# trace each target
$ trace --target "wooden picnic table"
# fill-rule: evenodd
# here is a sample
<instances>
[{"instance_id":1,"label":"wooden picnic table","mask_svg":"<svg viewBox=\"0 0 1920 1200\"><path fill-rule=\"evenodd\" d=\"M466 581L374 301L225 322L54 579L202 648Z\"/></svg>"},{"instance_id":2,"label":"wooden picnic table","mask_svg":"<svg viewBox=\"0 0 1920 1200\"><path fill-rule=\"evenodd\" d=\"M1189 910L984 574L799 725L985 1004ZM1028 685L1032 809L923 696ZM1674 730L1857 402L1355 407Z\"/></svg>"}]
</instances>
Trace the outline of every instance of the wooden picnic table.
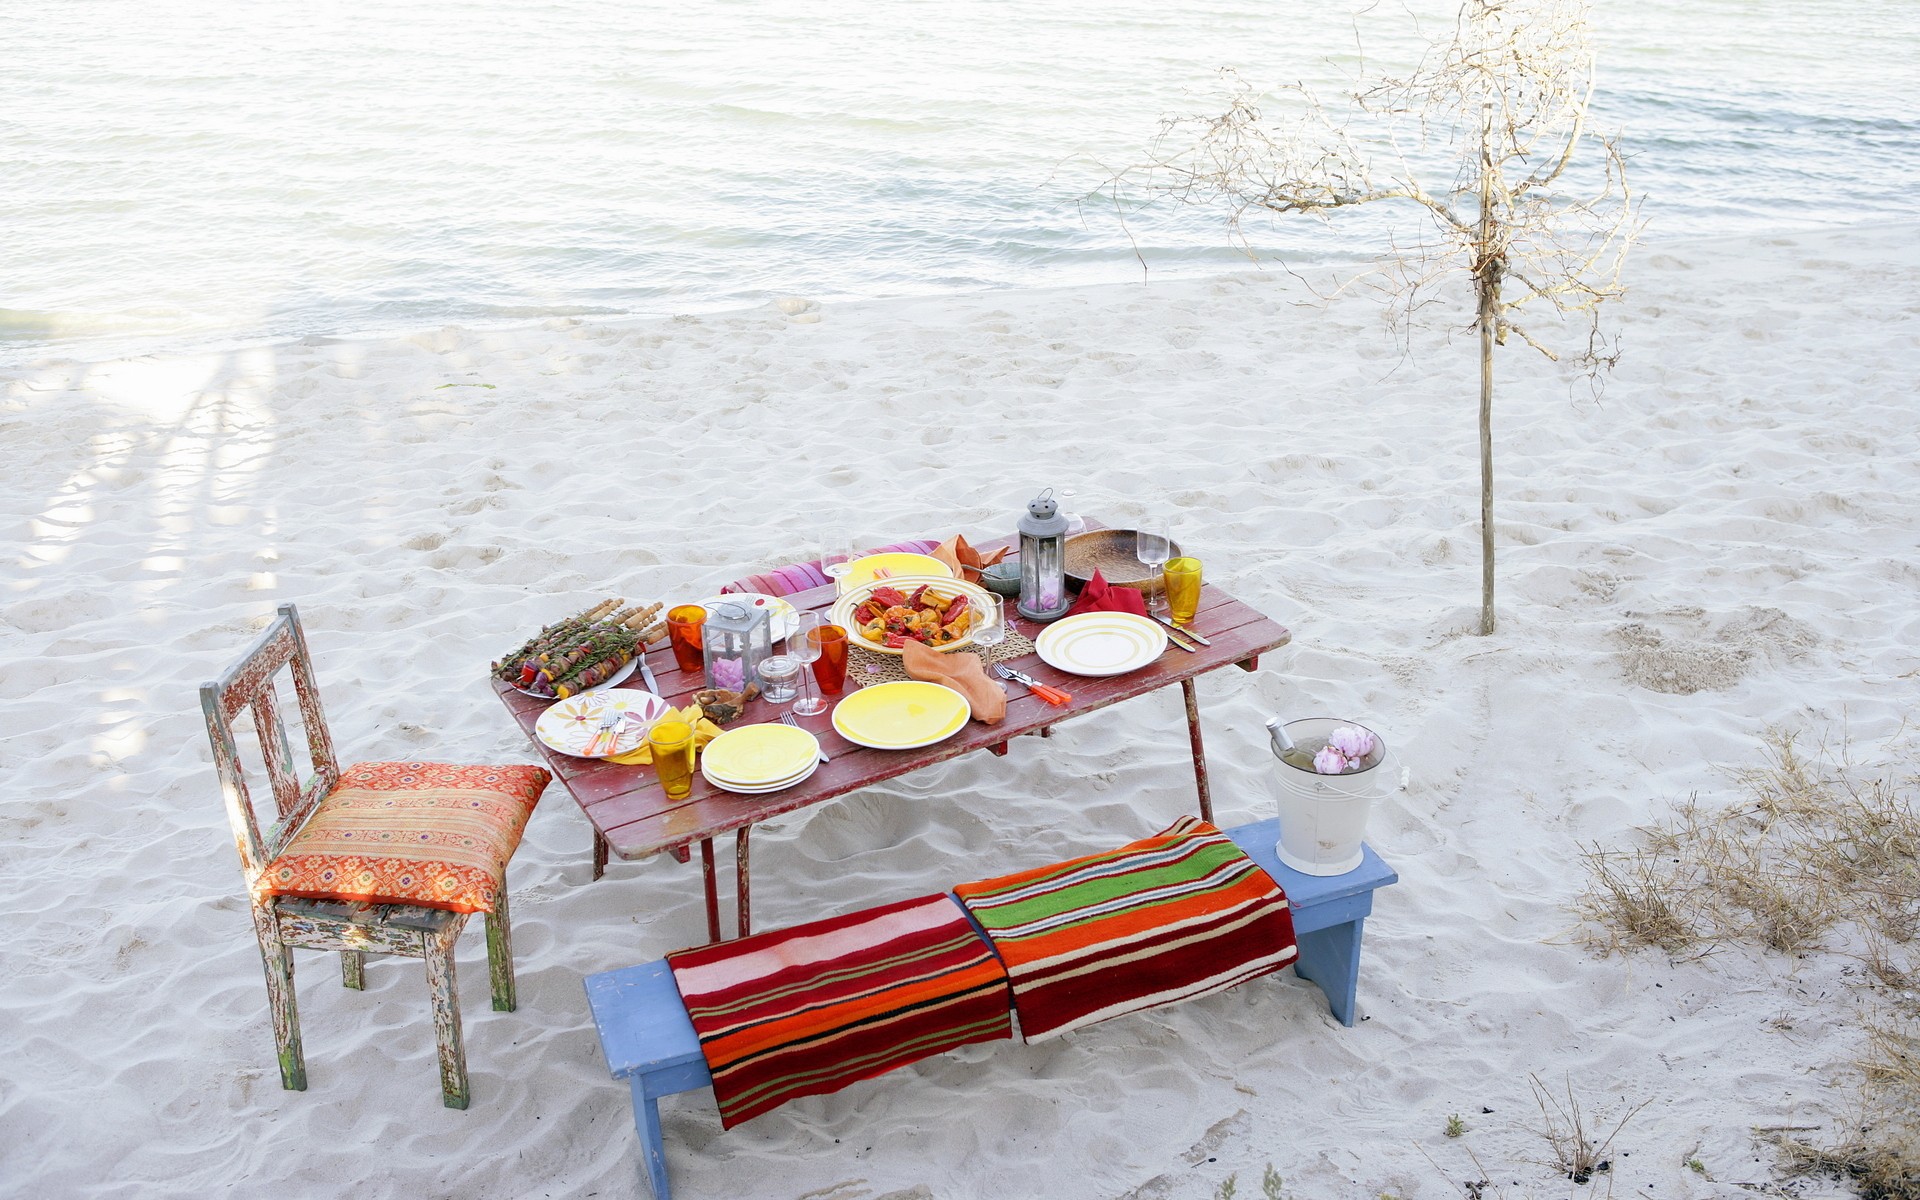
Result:
<instances>
[{"instance_id":1,"label":"wooden picnic table","mask_svg":"<svg viewBox=\"0 0 1920 1200\"><path fill-rule=\"evenodd\" d=\"M551 702L528 696L495 679L495 691L586 815L594 830L594 878L600 878L609 855L635 861L666 850L685 863L696 843L700 849L710 941L722 937L713 839L732 831L736 836L737 928L741 937L751 932L749 834L752 825L980 749L1004 756L1012 738L1031 733L1048 734L1053 725L1177 683L1183 692L1201 818L1213 819L1194 678L1230 666L1255 671L1260 655L1289 643L1289 630L1211 585L1206 585L1193 628L1213 644L1190 653L1171 644L1153 664L1117 677L1089 678L1061 673L1030 654L1007 664L1072 694L1070 705L1052 707L1010 683L1006 717L994 727L971 721L947 741L912 750L877 750L847 742L831 727L831 712L796 719L816 736L831 761L795 787L765 795L742 795L715 788L696 771L688 798L668 800L652 768L579 758L550 750L534 736L534 724ZM678 707L705 684L700 672L682 672L665 644L646 657L664 699ZM829 585L785 597L798 611L827 610L836 597ZM1005 606L1010 627L1032 639L1046 626L1018 616L1011 601ZM740 720L777 721L780 709L757 698ZM855 688L857 660L850 656L848 690ZM638 671L624 686L642 686Z\"/></svg>"}]
</instances>

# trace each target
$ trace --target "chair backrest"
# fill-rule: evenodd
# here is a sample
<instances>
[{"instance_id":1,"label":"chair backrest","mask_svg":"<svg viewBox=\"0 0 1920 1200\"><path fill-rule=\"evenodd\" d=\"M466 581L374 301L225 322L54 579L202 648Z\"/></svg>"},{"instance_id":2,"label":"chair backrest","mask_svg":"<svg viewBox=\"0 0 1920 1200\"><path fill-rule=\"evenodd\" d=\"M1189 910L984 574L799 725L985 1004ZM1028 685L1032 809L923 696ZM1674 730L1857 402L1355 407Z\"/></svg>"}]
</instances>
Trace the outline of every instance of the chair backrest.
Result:
<instances>
[{"instance_id":1,"label":"chair backrest","mask_svg":"<svg viewBox=\"0 0 1920 1200\"><path fill-rule=\"evenodd\" d=\"M322 710L309 652L295 605L287 602L261 637L218 681L202 684L200 691L216 766L243 869L250 886L340 778L340 769ZM233 720L250 706L276 808L277 819L263 840L233 733ZM280 715L274 681L281 668L289 666L314 774L303 787L296 777L286 730Z\"/></svg>"}]
</instances>

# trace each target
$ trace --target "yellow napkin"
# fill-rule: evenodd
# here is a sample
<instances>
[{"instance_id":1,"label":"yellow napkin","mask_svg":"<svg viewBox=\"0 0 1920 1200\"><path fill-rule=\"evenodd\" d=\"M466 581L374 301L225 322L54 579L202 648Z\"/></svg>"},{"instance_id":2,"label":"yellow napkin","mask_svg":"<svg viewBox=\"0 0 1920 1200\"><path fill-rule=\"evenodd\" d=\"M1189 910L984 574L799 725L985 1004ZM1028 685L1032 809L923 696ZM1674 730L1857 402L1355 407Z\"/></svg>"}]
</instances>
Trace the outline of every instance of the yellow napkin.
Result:
<instances>
[{"instance_id":1,"label":"yellow napkin","mask_svg":"<svg viewBox=\"0 0 1920 1200\"><path fill-rule=\"evenodd\" d=\"M687 723L694 731L694 745L696 754L721 733L721 729L704 715L699 705L692 705L676 711L671 710L659 719L664 720L677 719ZM650 745L644 742L636 749L621 755L608 756L605 761L626 765L652 765L652 753Z\"/></svg>"}]
</instances>

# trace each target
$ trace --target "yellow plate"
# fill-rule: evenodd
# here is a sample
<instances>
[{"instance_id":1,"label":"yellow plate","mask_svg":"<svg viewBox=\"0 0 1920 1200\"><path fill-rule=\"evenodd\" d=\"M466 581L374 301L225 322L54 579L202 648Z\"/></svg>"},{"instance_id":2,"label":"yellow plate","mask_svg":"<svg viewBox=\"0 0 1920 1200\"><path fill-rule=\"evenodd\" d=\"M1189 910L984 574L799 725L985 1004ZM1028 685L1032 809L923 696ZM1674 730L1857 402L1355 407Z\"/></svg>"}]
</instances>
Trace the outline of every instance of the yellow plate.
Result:
<instances>
[{"instance_id":1,"label":"yellow plate","mask_svg":"<svg viewBox=\"0 0 1920 1200\"><path fill-rule=\"evenodd\" d=\"M706 746L702 760L703 771L720 779L749 786L780 781L795 775L816 759L819 748L817 739L805 730L779 723L751 725L722 733Z\"/></svg>"},{"instance_id":2,"label":"yellow plate","mask_svg":"<svg viewBox=\"0 0 1920 1200\"><path fill-rule=\"evenodd\" d=\"M926 555L903 552L890 552L863 556L852 561L846 574L842 576L840 586L842 591L857 585L872 582L881 576L877 573L883 570L890 576L954 577L952 569L939 559Z\"/></svg>"},{"instance_id":3,"label":"yellow plate","mask_svg":"<svg viewBox=\"0 0 1920 1200\"><path fill-rule=\"evenodd\" d=\"M943 685L919 681L887 682L858 690L840 701L833 711L832 724L849 741L874 749L910 749L932 744L958 733L972 715L966 697Z\"/></svg>"}]
</instances>

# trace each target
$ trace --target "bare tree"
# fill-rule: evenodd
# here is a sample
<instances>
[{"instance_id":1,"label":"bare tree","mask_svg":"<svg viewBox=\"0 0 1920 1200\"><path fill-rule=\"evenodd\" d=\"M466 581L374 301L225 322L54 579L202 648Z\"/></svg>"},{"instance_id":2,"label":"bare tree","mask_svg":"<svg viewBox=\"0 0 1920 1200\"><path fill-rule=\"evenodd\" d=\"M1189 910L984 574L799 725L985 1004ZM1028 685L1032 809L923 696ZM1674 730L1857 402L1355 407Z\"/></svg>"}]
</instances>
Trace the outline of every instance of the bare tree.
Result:
<instances>
[{"instance_id":1,"label":"bare tree","mask_svg":"<svg viewBox=\"0 0 1920 1200\"><path fill-rule=\"evenodd\" d=\"M1564 360L1550 335L1519 323L1529 308L1553 310L1561 337L1571 323L1584 340L1565 358L1595 380L1619 358L1600 323L1600 306L1623 295L1622 269L1640 225L1619 142L1588 128L1596 74L1587 0L1465 0L1448 38L1435 43L1410 74L1354 89L1336 111L1300 82L1272 91L1284 118L1269 122L1260 95L1229 70L1229 107L1218 116L1183 116L1165 120L1147 161L1114 174L1107 189L1117 205L1129 196L1226 207L1231 237L1251 253L1242 223L1251 214L1330 216L1340 210L1390 201L1414 206L1428 218L1414 244L1389 246L1389 291L1410 316L1432 286L1449 273L1466 272L1475 287L1481 366L1480 412L1482 575L1481 635L1495 629L1492 446L1493 348L1514 335L1554 361ZM1436 160L1453 168L1444 186L1427 185Z\"/></svg>"}]
</instances>

